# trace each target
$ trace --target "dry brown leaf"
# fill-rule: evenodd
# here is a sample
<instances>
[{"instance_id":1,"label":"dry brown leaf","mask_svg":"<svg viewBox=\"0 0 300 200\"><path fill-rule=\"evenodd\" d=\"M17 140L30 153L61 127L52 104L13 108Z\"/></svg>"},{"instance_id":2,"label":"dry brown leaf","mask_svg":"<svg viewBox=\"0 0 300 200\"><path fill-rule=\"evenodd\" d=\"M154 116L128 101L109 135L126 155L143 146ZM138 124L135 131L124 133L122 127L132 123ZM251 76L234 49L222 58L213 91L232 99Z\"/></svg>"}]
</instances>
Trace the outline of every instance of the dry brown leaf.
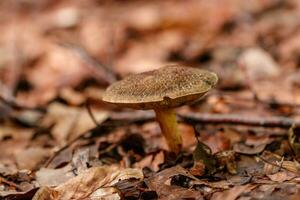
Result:
<instances>
[{"instance_id":1,"label":"dry brown leaf","mask_svg":"<svg viewBox=\"0 0 300 200\"><path fill-rule=\"evenodd\" d=\"M296 177L297 175L294 173L289 172L285 171L281 172L278 172L274 174L268 175L267 176L273 181L282 183L280 182L282 182L290 180Z\"/></svg>"},{"instance_id":2,"label":"dry brown leaf","mask_svg":"<svg viewBox=\"0 0 300 200\"><path fill-rule=\"evenodd\" d=\"M146 183L148 187L152 190L156 191L159 197L159 199L171 200L175 200L181 198L203 199L201 192L193 190L189 190L176 186L170 185L167 183L169 179L173 176L178 175L183 175L188 177L194 180L198 180L193 175L183 168L179 166L175 166L164 170L145 180Z\"/></svg>"},{"instance_id":3,"label":"dry brown leaf","mask_svg":"<svg viewBox=\"0 0 300 200\"><path fill-rule=\"evenodd\" d=\"M92 195L98 195L100 193L92 194L100 188L110 187L120 180L123 180L131 178L135 178L140 180L143 179L143 174L141 170L128 168L129 169L121 169L115 166L104 166L102 167L94 167L89 169L75 177L70 179L64 183L56 187L50 191L46 190L47 195L55 193L55 197L50 200L67 200L72 199L77 200L87 198ZM44 194L38 193L40 196ZM103 193L104 195L108 195L107 193ZM39 198L35 200L40 200Z\"/></svg>"},{"instance_id":4,"label":"dry brown leaf","mask_svg":"<svg viewBox=\"0 0 300 200\"><path fill-rule=\"evenodd\" d=\"M32 170L36 168L39 163L40 165L43 160L44 162L46 158L50 156L50 152L49 149L38 147L31 147L29 148L28 148L22 152L16 155L16 159L18 166L19 169L25 169Z\"/></svg>"},{"instance_id":5,"label":"dry brown leaf","mask_svg":"<svg viewBox=\"0 0 300 200\"><path fill-rule=\"evenodd\" d=\"M119 74L126 75L133 73L139 73L151 70L157 69L165 64L168 64L167 59L171 50L177 49L181 47L184 41L183 37L181 36L180 32L168 31L170 32L164 32L154 37L138 43L136 42L131 44L131 48L118 60L117 60L115 69Z\"/></svg>"},{"instance_id":6,"label":"dry brown leaf","mask_svg":"<svg viewBox=\"0 0 300 200\"><path fill-rule=\"evenodd\" d=\"M205 165L202 160L198 160L200 161L194 161L194 165L193 166L190 170L190 173L195 176L203 176L205 173Z\"/></svg>"},{"instance_id":7,"label":"dry brown leaf","mask_svg":"<svg viewBox=\"0 0 300 200\"><path fill-rule=\"evenodd\" d=\"M40 186L57 186L64 183L75 176L75 174L73 173L71 165L68 165L62 168L56 169L41 168L39 171L36 172L36 179Z\"/></svg>"},{"instance_id":8,"label":"dry brown leaf","mask_svg":"<svg viewBox=\"0 0 300 200\"><path fill-rule=\"evenodd\" d=\"M208 139L202 140L202 141L211 148L213 154L221 151L228 150L229 150L231 143L230 145L230 140L227 136L225 132L221 131L219 131L212 136L207 138Z\"/></svg>"},{"instance_id":9,"label":"dry brown leaf","mask_svg":"<svg viewBox=\"0 0 300 200\"><path fill-rule=\"evenodd\" d=\"M45 13L43 17L43 18L40 19L40 23L44 23L39 25L42 27L43 27L44 31L45 31L57 28L70 28L74 27L78 24L80 20L80 16L79 9L75 8L77 7L67 6L59 8L58 8L51 12Z\"/></svg>"},{"instance_id":10,"label":"dry brown leaf","mask_svg":"<svg viewBox=\"0 0 300 200\"><path fill-rule=\"evenodd\" d=\"M218 192L213 194L211 200L234 200L241 196L243 193L247 193L251 191L252 190L258 186L249 184L247 185L235 186L232 188L223 192Z\"/></svg>"},{"instance_id":11,"label":"dry brown leaf","mask_svg":"<svg viewBox=\"0 0 300 200\"><path fill-rule=\"evenodd\" d=\"M289 62L289 64L292 64L299 54L300 48L300 33L299 31L293 35L292 36L287 38L286 40L281 43L278 49L280 57L282 57L282 58L285 62ZM295 67L297 66L292 66Z\"/></svg>"},{"instance_id":12,"label":"dry brown leaf","mask_svg":"<svg viewBox=\"0 0 300 200\"><path fill-rule=\"evenodd\" d=\"M52 130L52 134L59 144L61 145L65 144L68 140L71 140L79 135L92 128L96 126L93 121L89 115L87 110L84 108L69 107L59 103L53 103L48 106L48 113L43 122L44 125L47 126L54 124L54 126ZM98 124L105 120L108 116L106 112L100 111L98 112L93 110L93 114L97 120Z\"/></svg>"},{"instance_id":13,"label":"dry brown leaf","mask_svg":"<svg viewBox=\"0 0 300 200\"><path fill-rule=\"evenodd\" d=\"M241 143L236 143L235 145L234 143L233 149L235 152L249 155L254 155L262 152L265 148L267 144L260 144L256 146L249 146L245 144Z\"/></svg>"},{"instance_id":14,"label":"dry brown leaf","mask_svg":"<svg viewBox=\"0 0 300 200\"><path fill-rule=\"evenodd\" d=\"M277 173L280 169L281 163L283 162L282 158L278 155L267 151L264 151L260 159L264 159L261 161L264 163L263 170L263 174L266 175Z\"/></svg>"},{"instance_id":15,"label":"dry brown leaf","mask_svg":"<svg viewBox=\"0 0 300 200\"><path fill-rule=\"evenodd\" d=\"M161 192L159 195L159 199L164 200L173 200L184 199L203 200L203 198L201 192L194 190L188 190L188 189L176 186L172 186L162 185Z\"/></svg>"},{"instance_id":16,"label":"dry brown leaf","mask_svg":"<svg viewBox=\"0 0 300 200\"><path fill-rule=\"evenodd\" d=\"M4 176L11 176L17 174L18 170L16 165L14 164L16 163L5 163L5 161L2 161L2 163L0 163L0 174Z\"/></svg>"},{"instance_id":17,"label":"dry brown leaf","mask_svg":"<svg viewBox=\"0 0 300 200\"><path fill-rule=\"evenodd\" d=\"M219 152L214 156L217 158L218 164L220 169L226 168L229 173L232 174L237 174L236 156L234 151L230 150L226 151Z\"/></svg>"},{"instance_id":18,"label":"dry brown leaf","mask_svg":"<svg viewBox=\"0 0 300 200\"><path fill-rule=\"evenodd\" d=\"M74 152L72 160L72 166L76 169L76 173L80 174L89 168L89 164L90 165L94 166L90 163L93 161L97 162L99 157L98 146L99 145L90 145L88 146L79 148L74 150Z\"/></svg>"},{"instance_id":19,"label":"dry brown leaf","mask_svg":"<svg viewBox=\"0 0 300 200\"><path fill-rule=\"evenodd\" d=\"M274 60L269 53L259 48L250 48L252 49L248 49L240 56L239 60L240 64L245 70L247 74L246 77L252 81L274 77L278 76L280 72L280 68L279 66Z\"/></svg>"},{"instance_id":20,"label":"dry brown leaf","mask_svg":"<svg viewBox=\"0 0 300 200\"><path fill-rule=\"evenodd\" d=\"M49 200L56 199L58 197L58 193L59 192L55 191L49 187L45 186L44 186L40 188L35 194L32 200Z\"/></svg>"},{"instance_id":21,"label":"dry brown leaf","mask_svg":"<svg viewBox=\"0 0 300 200\"><path fill-rule=\"evenodd\" d=\"M134 166L141 169L145 167L149 167L152 170L156 172L159 170L159 165L165 162L165 156L163 151L160 151L160 152L154 155L149 155L144 158L138 162L135 163Z\"/></svg>"},{"instance_id":22,"label":"dry brown leaf","mask_svg":"<svg viewBox=\"0 0 300 200\"><path fill-rule=\"evenodd\" d=\"M85 99L85 98L82 93L77 92L73 89L69 87L65 87L64 89L63 87L59 94L59 96L71 105L79 105L84 103Z\"/></svg>"},{"instance_id":23,"label":"dry brown leaf","mask_svg":"<svg viewBox=\"0 0 300 200\"><path fill-rule=\"evenodd\" d=\"M61 47L57 45L52 45L48 49L47 53L34 67L27 70L27 79L33 87L33 91L27 92L18 93L17 99L26 105L31 106L43 105L44 104L56 97L60 89L64 87L72 87L76 86L91 75L90 71L86 69L81 59L72 52L65 48Z\"/></svg>"},{"instance_id":24,"label":"dry brown leaf","mask_svg":"<svg viewBox=\"0 0 300 200\"><path fill-rule=\"evenodd\" d=\"M99 188L88 197L92 200L100 200L98 199L105 200L121 200L121 198L119 194L117 189L113 187L107 187L103 188Z\"/></svg>"},{"instance_id":25,"label":"dry brown leaf","mask_svg":"<svg viewBox=\"0 0 300 200\"><path fill-rule=\"evenodd\" d=\"M283 161L281 165L283 169L285 169L296 174L300 174L300 164L296 161Z\"/></svg>"}]
</instances>

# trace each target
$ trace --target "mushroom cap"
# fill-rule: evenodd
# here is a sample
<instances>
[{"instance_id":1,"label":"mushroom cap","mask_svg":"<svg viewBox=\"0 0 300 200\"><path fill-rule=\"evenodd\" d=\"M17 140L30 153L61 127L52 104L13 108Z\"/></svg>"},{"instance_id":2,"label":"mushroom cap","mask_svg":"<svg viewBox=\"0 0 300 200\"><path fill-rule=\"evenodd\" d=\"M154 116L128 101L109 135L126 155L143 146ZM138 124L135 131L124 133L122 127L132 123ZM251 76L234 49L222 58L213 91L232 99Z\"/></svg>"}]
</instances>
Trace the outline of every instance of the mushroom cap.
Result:
<instances>
[{"instance_id":1,"label":"mushroom cap","mask_svg":"<svg viewBox=\"0 0 300 200\"><path fill-rule=\"evenodd\" d=\"M162 109L178 107L184 104L187 104L196 101L217 84L218 78L215 73L204 70L182 66L167 66L159 69L138 74L131 75L120 81L114 83L108 87L103 96L103 101L123 107L146 110L149 109Z\"/></svg>"}]
</instances>

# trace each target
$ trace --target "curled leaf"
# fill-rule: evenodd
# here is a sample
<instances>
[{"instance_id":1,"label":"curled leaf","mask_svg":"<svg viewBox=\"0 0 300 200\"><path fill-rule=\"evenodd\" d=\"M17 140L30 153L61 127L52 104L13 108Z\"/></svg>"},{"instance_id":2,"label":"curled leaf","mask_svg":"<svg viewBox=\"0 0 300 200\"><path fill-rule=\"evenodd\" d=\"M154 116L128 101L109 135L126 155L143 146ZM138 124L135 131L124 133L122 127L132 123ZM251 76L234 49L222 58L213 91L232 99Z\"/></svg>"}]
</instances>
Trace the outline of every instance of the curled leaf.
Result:
<instances>
[{"instance_id":1,"label":"curled leaf","mask_svg":"<svg viewBox=\"0 0 300 200\"><path fill-rule=\"evenodd\" d=\"M216 160L212 154L212 152L210 148L206 145L205 144L198 141L196 148L193 153L194 167L195 168L199 168L199 162L204 164L205 166L205 168L208 174L212 174L216 172ZM203 170L202 167L201 170Z\"/></svg>"}]
</instances>

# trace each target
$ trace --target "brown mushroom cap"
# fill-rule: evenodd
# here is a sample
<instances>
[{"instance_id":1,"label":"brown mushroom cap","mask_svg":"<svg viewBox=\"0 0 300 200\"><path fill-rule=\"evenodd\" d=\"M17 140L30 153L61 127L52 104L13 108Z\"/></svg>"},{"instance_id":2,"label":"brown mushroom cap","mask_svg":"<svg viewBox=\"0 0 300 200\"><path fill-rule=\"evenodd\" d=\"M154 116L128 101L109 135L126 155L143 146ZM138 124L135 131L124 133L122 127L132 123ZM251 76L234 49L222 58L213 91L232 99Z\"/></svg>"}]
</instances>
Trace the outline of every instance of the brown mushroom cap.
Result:
<instances>
[{"instance_id":1,"label":"brown mushroom cap","mask_svg":"<svg viewBox=\"0 0 300 200\"><path fill-rule=\"evenodd\" d=\"M103 96L103 101L125 107L140 109L170 108L175 107L192 102L199 99L201 97L208 91L216 85L218 78L216 74L205 70L180 66L167 66L160 69L132 75L109 86Z\"/></svg>"}]
</instances>

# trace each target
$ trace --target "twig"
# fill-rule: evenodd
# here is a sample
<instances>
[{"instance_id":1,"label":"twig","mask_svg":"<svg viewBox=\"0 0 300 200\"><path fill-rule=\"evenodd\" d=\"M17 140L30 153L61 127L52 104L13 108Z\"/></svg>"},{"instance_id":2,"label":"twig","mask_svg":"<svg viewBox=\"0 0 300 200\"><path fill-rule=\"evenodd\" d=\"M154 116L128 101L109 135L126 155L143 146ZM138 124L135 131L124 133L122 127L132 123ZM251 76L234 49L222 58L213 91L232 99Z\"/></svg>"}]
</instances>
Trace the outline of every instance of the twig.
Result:
<instances>
[{"instance_id":1,"label":"twig","mask_svg":"<svg viewBox=\"0 0 300 200\"><path fill-rule=\"evenodd\" d=\"M249 117L241 115L235 114L226 114L190 113L186 114L178 114L179 121L189 124L224 124L235 125L254 126L263 127L286 128L290 128L293 124L296 126L300 126L300 120L295 120L291 118L285 117L257 117L253 116ZM136 111L134 112L111 113L110 119L116 123L122 125L130 123L143 123L155 120L155 116L153 112L149 111Z\"/></svg>"},{"instance_id":2,"label":"twig","mask_svg":"<svg viewBox=\"0 0 300 200\"><path fill-rule=\"evenodd\" d=\"M278 169L278 173L282 168L284 159L284 155L281 159L280 164L280 168Z\"/></svg>"},{"instance_id":3,"label":"twig","mask_svg":"<svg viewBox=\"0 0 300 200\"><path fill-rule=\"evenodd\" d=\"M261 156L259 155L256 156L264 162L271 165L279 168L278 172L279 171L280 171L281 168L282 170L282 164L279 165L275 163L271 163L273 162L267 160ZM295 173L295 172L286 168L283 168L283 169L293 173Z\"/></svg>"},{"instance_id":4,"label":"twig","mask_svg":"<svg viewBox=\"0 0 300 200\"><path fill-rule=\"evenodd\" d=\"M88 99L85 105L89 115L95 125L97 126L101 125L97 122L97 120L91 109L91 105L89 100Z\"/></svg>"},{"instance_id":5,"label":"twig","mask_svg":"<svg viewBox=\"0 0 300 200\"><path fill-rule=\"evenodd\" d=\"M290 118L284 117L248 117L239 115L229 114L206 114L192 113L188 113L190 114L185 114L179 115L182 121L187 122L185 123L195 124L199 123L204 124L228 124L241 125L252 126L269 127L288 128L292 126L293 124L296 126L300 126L300 121L297 121Z\"/></svg>"},{"instance_id":6,"label":"twig","mask_svg":"<svg viewBox=\"0 0 300 200\"><path fill-rule=\"evenodd\" d=\"M224 114L192 113L187 113L185 114L178 114L179 120L180 121L185 123L194 125L195 124L222 124L237 125L252 126L265 127L284 128L288 128L294 124L296 126L300 126L300 120L295 120L291 118L285 117L257 117L253 116L249 117L241 115L235 114ZM137 111L133 112L111 113L110 119L113 120L118 121L118 123L144 123L149 121L153 121L155 119L155 115L150 111Z\"/></svg>"},{"instance_id":7,"label":"twig","mask_svg":"<svg viewBox=\"0 0 300 200\"><path fill-rule=\"evenodd\" d=\"M104 64L100 62L88 54L88 52L82 47L76 44L66 43L61 43L58 45L61 45L63 47L68 48L74 51L81 59L87 63L87 67L89 67L89 68L97 78L97 80L103 82L103 81L109 84L110 84L116 81L118 79L117 78L114 72Z\"/></svg>"},{"instance_id":8,"label":"twig","mask_svg":"<svg viewBox=\"0 0 300 200\"><path fill-rule=\"evenodd\" d=\"M12 182L7 180L3 177L0 176L0 183L3 183L9 185L11 187L18 188L16 189L21 189L18 185Z\"/></svg>"},{"instance_id":9,"label":"twig","mask_svg":"<svg viewBox=\"0 0 300 200\"><path fill-rule=\"evenodd\" d=\"M178 114L179 121L190 124L224 124L235 125L254 126L263 127L286 128L290 128L293 124L296 126L300 126L300 120L295 120L291 118L285 117L259 117L253 116L249 117L241 115L235 114L227 114L191 113L186 114ZM124 125L134 123L143 123L155 120L155 116L153 112L149 111L133 111L135 112L110 113L110 120L115 122L115 124Z\"/></svg>"}]
</instances>

